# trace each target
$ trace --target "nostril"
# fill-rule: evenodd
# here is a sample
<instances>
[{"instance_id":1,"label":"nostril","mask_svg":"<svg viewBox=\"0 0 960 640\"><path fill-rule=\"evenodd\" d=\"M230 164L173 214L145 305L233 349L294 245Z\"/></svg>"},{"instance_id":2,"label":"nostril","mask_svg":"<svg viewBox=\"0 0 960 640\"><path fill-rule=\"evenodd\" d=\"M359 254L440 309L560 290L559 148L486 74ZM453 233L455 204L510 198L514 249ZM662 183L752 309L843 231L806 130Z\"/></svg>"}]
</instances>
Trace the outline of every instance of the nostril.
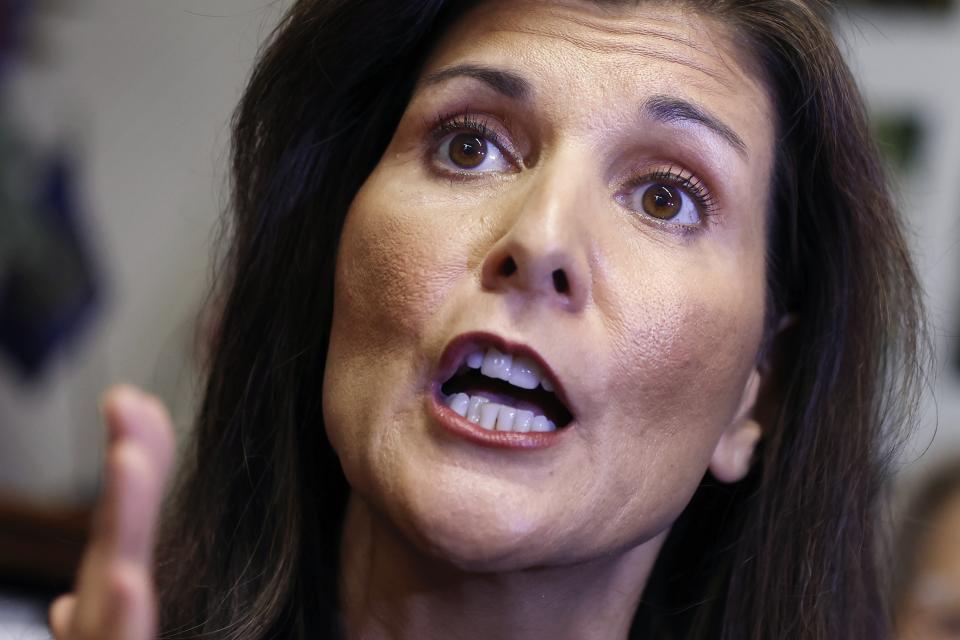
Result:
<instances>
[{"instance_id":1,"label":"nostril","mask_svg":"<svg viewBox=\"0 0 960 640\"><path fill-rule=\"evenodd\" d=\"M554 286L557 292L563 294L567 293L569 289L569 286L567 278L563 270L557 269L552 274Z\"/></svg>"},{"instance_id":2,"label":"nostril","mask_svg":"<svg viewBox=\"0 0 960 640\"><path fill-rule=\"evenodd\" d=\"M506 260L503 261L500 268L500 272L502 276L507 277L511 276L512 274L516 272L517 268L516 264L512 257L508 256Z\"/></svg>"}]
</instances>

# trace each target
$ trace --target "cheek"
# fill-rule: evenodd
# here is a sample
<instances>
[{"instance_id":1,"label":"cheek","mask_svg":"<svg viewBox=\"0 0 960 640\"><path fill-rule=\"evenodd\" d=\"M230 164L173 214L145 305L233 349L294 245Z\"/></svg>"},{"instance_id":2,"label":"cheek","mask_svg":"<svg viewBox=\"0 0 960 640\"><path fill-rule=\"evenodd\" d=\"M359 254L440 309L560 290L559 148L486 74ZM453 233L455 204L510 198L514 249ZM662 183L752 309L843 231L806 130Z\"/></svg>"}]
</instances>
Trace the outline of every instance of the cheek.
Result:
<instances>
[{"instance_id":1,"label":"cheek","mask_svg":"<svg viewBox=\"0 0 960 640\"><path fill-rule=\"evenodd\" d=\"M628 308L634 331L616 334L619 357L615 359L619 369L613 378L621 383L619 391L644 402L643 413L667 426L677 419L698 424L713 422L720 426L727 422L739 401L744 382L754 363L762 328L762 287L744 287L742 279L731 287L721 278L712 278L697 274L701 277L668 277L648 286L643 304Z\"/></svg>"},{"instance_id":2,"label":"cheek","mask_svg":"<svg viewBox=\"0 0 960 640\"><path fill-rule=\"evenodd\" d=\"M461 267L445 255L452 245L449 229L445 229L442 220L426 220L418 201L399 188L381 188L379 174L374 174L355 199L348 214L341 240L336 276L335 312L343 325L365 330L371 328L397 334L414 334L441 301L455 279L460 275Z\"/></svg>"},{"instance_id":3,"label":"cheek","mask_svg":"<svg viewBox=\"0 0 960 640\"><path fill-rule=\"evenodd\" d=\"M603 447L617 457L617 462L606 466L612 476L605 480L611 485L643 488L632 496L644 510L658 501L668 521L678 514L701 480L721 434L731 423L741 401L745 383L753 369L762 334L764 301L762 246L754 254L733 256L718 253L687 251L688 247L653 250L648 244L644 259L622 255L619 264L631 267L608 271L608 294L597 302L606 307L607 333L611 340L610 368L606 373L604 424L619 426L608 431L615 440Z\"/></svg>"},{"instance_id":4,"label":"cheek","mask_svg":"<svg viewBox=\"0 0 960 640\"><path fill-rule=\"evenodd\" d=\"M606 377L631 410L643 402L641 415L659 418L662 424L672 423L670 416L689 421L725 422L736 407L744 382L752 370L762 334L765 296L764 249L761 236L747 246L727 247L718 241L704 241L694 246L668 246L651 243L623 246L603 264L602 281L610 284L598 288L598 306L603 308L607 334L611 337L611 370Z\"/></svg>"},{"instance_id":5,"label":"cheek","mask_svg":"<svg viewBox=\"0 0 960 640\"><path fill-rule=\"evenodd\" d=\"M396 429L373 429L373 425L401 422L420 407L411 384L430 363L418 361L424 329L467 267L455 230L425 198L386 171L375 170L353 200L342 230L336 265L333 320L324 377L323 406L328 435L348 472L355 461L372 456L385 458L396 444L389 441ZM371 459L356 467L370 467Z\"/></svg>"}]
</instances>

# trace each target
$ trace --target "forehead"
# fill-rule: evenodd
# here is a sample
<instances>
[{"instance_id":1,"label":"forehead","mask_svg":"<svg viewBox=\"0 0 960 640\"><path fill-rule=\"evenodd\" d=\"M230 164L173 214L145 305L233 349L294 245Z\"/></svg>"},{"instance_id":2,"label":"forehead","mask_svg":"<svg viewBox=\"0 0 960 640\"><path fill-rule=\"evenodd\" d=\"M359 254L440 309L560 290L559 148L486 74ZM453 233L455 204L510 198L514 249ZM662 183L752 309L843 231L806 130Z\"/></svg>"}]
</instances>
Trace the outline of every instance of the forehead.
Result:
<instances>
[{"instance_id":1,"label":"forehead","mask_svg":"<svg viewBox=\"0 0 960 640\"><path fill-rule=\"evenodd\" d=\"M443 37L426 65L425 74L456 63L479 62L500 68L517 70L530 80L536 104L559 120L580 119L599 127L632 114L644 97L655 95L677 96L704 105L745 138L761 144L772 137L772 110L765 86L747 70L748 54L737 46L737 36L726 25L675 3L646 2L636 5L583 0L491 0L479 3L455 23Z\"/></svg>"}]
</instances>

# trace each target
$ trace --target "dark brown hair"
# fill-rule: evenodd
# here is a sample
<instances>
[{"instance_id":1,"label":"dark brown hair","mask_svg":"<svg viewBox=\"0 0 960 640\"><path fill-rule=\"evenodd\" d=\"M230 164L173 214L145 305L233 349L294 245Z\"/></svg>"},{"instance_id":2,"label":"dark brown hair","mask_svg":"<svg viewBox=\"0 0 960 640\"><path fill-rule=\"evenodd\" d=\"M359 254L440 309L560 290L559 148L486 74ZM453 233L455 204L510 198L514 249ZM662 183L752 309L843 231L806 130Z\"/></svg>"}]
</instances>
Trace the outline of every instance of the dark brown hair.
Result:
<instances>
[{"instance_id":1,"label":"dark brown hair","mask_svg":"<svg viewBox=\"0 0 960 640\"><path fill-rule=\"evenodd\" d=\"M636 614L631 637L730 640L884 638L889 626L878 562L879 514L886 474L914 408L924 346L918 286L881 162L871 140L861 98L829 31L825 6L814 0L692 0L685 3L730 25L777 104L779 131L768 240L768 325L791 313L796 322L770 346L773 384L766 390L765 436L750 476L734 486L721 485L707 476L668 538ZM407 104L424 59L446 27L473 3L453 0L301 0L295 3L263 51L234 119L233 198L229 253L222 272L220 314L195 432L170 503L158 557L162 637L244 639L337 637L338 541L348 487L324 431L320 393L331 322L334 263L342 223L353 197L382 155Z\"/></svg>"}]
</instances>

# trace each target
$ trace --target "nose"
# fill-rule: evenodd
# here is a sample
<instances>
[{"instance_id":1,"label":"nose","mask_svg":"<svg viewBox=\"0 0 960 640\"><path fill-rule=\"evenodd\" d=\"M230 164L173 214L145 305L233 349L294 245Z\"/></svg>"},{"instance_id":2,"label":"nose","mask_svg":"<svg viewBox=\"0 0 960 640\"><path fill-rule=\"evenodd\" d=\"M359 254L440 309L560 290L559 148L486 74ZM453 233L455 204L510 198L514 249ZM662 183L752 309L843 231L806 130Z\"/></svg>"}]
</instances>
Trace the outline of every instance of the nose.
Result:
<instances>
[{"instance_id":1,"label":"nose","mask_svg":"<svg viewBox=\"0 0 960 640\"><path fill-rule=\"evenodd\" d=\"M591 278L589 262L591 235L587 229L586 218L589 214L589 199L581 180L570 173L557 171L540 179L532 185L519 204L506 214L508 228L490 249L482 264L481 283L486 290L537 298L550 305L572 312L581 310L590 298Z\"/></svg>"}]
</instances>

